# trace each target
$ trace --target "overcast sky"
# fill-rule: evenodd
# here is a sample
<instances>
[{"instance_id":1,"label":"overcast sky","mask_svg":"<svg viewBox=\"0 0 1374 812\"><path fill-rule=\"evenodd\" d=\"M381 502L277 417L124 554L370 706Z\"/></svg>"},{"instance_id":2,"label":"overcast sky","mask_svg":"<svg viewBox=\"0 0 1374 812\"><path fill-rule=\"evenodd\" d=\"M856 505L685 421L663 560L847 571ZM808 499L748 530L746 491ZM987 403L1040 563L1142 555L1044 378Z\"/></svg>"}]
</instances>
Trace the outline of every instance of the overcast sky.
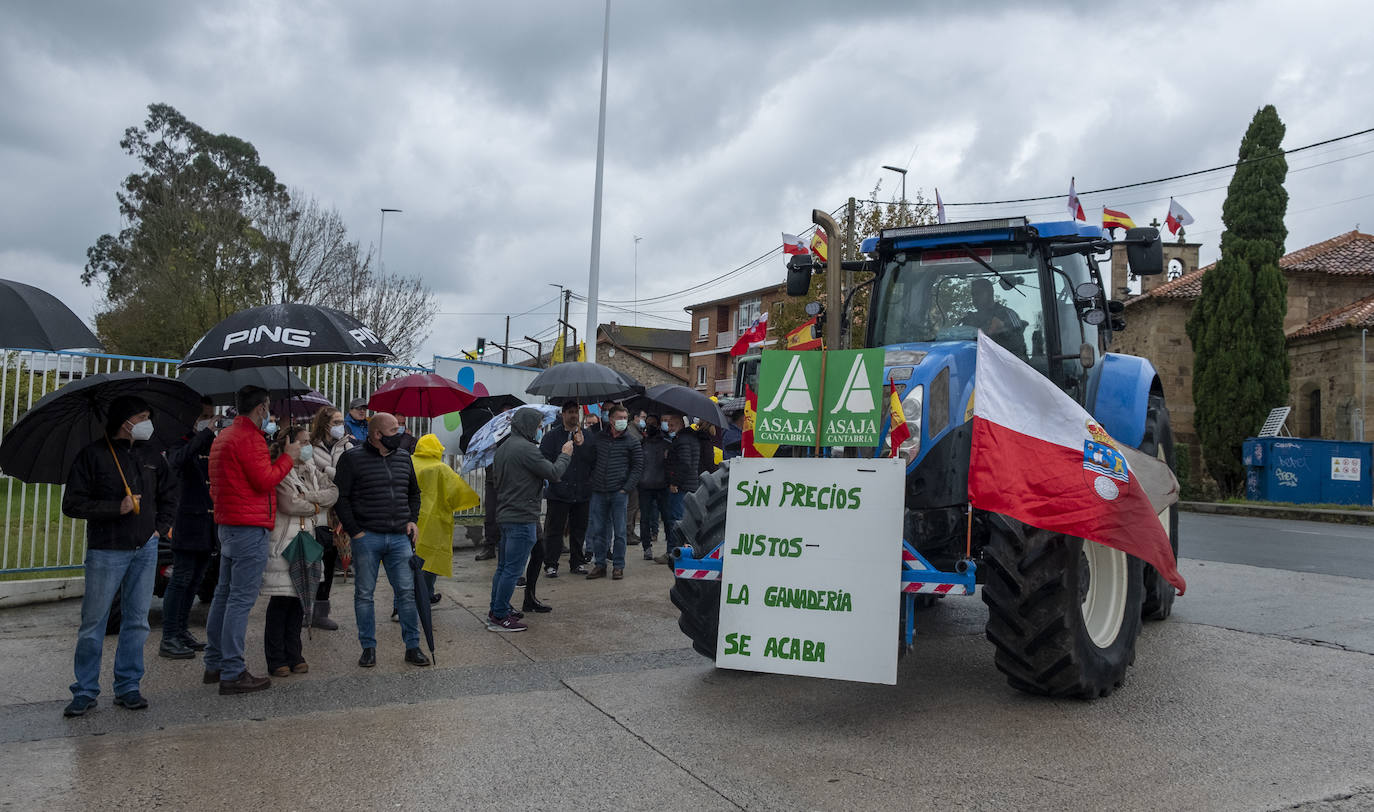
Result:
<instances>
[{"instance_id":1,"label":"overcast sky","mask_svg":"<svg viewBox=\"0 0 1374 812\"><path fill-rule=\"evenodd\" d=\"M809 225L811 208L835 209L850 195L865 199L881 178L885 200L899 187L881 164L909 165L908 196L938 187L947 203L1066 194L1071 175L1082 192L1230 163L1255 109L1272 102L1287 125L1287 149L1374 127L1374 50L1369 47L1374 8L1356 2L1113 3L683 2L615 1L612 8L601 283L601 298L624 303L635 298L634 236L638 234L638 297L678 291L744 265ZM5 105L0 135L0 275L52 289L89 320L99 306L100 292L79 285L86 250L100 234L120 229L114 191L136 164L117 147L124 128L143 123L148 103L169 103L201 126L250 140L280 181L339 209L357 238L377 242L380 206L404 209L386 220L386 269L424 277L441 304L424 354L455 354L480 335L499 338L511 313L513 338L552 332L557 282L586 294L604 5L597 0L399 3L316 2L84 3L4 1L0 82ZM1289 251L1374 221L1374 133L1289 157ZM1147 224L1175 195L1198 220L1188 233L1203 242L1203 263L1215 258L1227 172L1082 199L1092 222L1106 203ZM640 324L687 327L682 306L782 280L777 258L701 291L644 306ZM951 219L1023 213L1044 221L1064 212L1064 199L1040 203L950 209ZM633 315L603 307L601 321L633 322Z\"/></svg>"}]
</instances>

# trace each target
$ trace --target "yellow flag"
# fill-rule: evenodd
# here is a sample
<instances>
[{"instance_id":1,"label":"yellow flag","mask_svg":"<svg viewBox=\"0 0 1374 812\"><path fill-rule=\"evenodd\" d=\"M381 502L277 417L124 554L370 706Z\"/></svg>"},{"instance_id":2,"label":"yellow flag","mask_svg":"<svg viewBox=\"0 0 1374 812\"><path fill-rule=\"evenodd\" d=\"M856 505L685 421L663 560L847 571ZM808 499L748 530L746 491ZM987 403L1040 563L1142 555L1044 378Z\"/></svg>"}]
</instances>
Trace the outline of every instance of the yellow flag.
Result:
<instances>
[{"instance_id":1,"label":"yellow flag","mask_svg":"<svg viewBox=\"0 0 1374 812\"><path fill-rule=\"evenodd\" d=\"M578 342L577 360L580 362L584 362L586 359L585 342Z\"/></svg>"},{"instance_id":2,"label":"yellow flag","mask_svg":"<svg viewBox=\"0 0 1374 812\"><path fill-rule=\"evenodd\" d=\"M550 360L552 365L564 362L564 347L566 339L566 335L560 332L558 339L552 350Z\"/></svg>"}]
</instances>

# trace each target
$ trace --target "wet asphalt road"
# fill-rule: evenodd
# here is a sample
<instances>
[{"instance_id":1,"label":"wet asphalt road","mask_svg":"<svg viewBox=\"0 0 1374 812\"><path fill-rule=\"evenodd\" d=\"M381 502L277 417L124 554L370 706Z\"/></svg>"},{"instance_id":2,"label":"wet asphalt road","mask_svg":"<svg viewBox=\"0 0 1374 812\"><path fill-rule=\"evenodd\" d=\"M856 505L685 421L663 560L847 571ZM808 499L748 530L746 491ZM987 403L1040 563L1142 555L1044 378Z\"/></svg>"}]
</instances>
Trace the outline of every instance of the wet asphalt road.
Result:
<instances>
[{"instance_id":1,"label":"wet asphalt road","mask_svg":"<svg viewBox=\"0 0 1374 812\"><path fill-rule=\"evenodd\" d=\"M1370 809L1374 797L1374 580L1298 569L1309 553L1290 549L1295 539L1368 562L1349 526L1321 525L1338 533L1305 537L1301 522L1232 527L1185 514L1182 571L1190 585L1169 621L1146 625L1127 684L1110 697L1090 703L1029 697L1007 688L981 632L987 611L977 598L948 599L917 617L917 643L893 687L723 671L688 650L667 598L667 569L633 559L622 582L564 577L541 585L541 596L557 607L520 636L488 634L481 625L493 566L459 550L454 579L440 579L438 665L422 670L404 665L398 627L381 622L377 668L360 670L347 585L335 586L340 632L317 632L304 644L312 673L284 678L262 694L224 698L200 683L199 662L159 660L150 637L143 688L153 707L137 713L113 708L106 693L90 717L64 721L77 602L0 611L0 761L6 772L2 809L377 809L1007 809ZM250 667L261 668L261 606L250 624ZM1244 555L1257 565L1217 560ZM390 601L383 579L377 603Z\"/></svg>"},{"instance_id":2,"label":"wet asphalt road","mask_svg":"<svg viewBox=\"0 0 1374 812\"><path fill-rule=\"evenodd\" d=\"M1180 556L1291 571L1321 573L1374 580L1374 514L1370 515L1370 524L1362 525L1299 521L1190 513L1180 512Z\"/></svg>"}]
</instances>

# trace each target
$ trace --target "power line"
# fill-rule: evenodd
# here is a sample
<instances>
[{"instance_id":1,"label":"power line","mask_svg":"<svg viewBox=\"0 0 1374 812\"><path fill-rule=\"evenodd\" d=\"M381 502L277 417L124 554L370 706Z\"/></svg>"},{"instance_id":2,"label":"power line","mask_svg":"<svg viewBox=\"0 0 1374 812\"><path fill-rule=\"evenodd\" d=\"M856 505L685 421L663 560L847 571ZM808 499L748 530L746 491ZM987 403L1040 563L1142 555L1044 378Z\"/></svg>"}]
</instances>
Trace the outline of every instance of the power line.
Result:
<instances>
[{"instance_id":1,"label":"power line","mask_svg":"<svg viewBox=\"0 0 1374 812\"><path fill-rule=\"evenodd\" d=\"M1210 168L1193 171L1156 179L1077 192L1080 196L1098 194L1177 180L1234 168L1242 164L1272 159L1275 155L1267 155ZM992 201L970 202L944 202L945 207L991 206L1018 203L1035 202L1065 198L1066 194L1057 194L1023 198ZM1362 130L1278 153L1285 156L1356 137L1374 132L1374 127Z\"/></svg>"}]
</instances>

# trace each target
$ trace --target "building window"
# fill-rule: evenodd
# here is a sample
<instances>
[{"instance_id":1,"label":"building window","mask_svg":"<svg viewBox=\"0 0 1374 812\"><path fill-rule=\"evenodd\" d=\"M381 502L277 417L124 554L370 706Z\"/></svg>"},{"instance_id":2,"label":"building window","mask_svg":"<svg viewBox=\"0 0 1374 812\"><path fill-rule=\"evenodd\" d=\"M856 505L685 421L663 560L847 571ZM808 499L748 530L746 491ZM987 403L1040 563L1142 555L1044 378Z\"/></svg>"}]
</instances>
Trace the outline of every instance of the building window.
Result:
<instances>
[{"instance_id":1,"label":"building window","mask_svg":"<svg viewBox=\"0 0 1374 812\"><path fill-rule=\"evenodd\" d=\"M653 362L653 352L641 352L641 355L644 359Z\"/></svg>"},{"instance_id":2,"label":"building window","mask_svg":"<svg viewBox=\"0 0 1374 812\"><path fill-rule=\"evenodd\" d=\"M697 375L696 386L705 386L707 379L707 367L703 365L699 365L697 368Z\"/></svg>"},{"instance_id":3,"label":"building window","mask_svg":"<svg viewBox=\"0 0 1374 812\"><path fill-rule=\"evenodd\" d=\"M697 341L699 342L707 340L709 333L709 326L710 324L709 317L701 317L698 322L698 328Z\"/></svg>"},{"instance_id":4,"label":"building window","mask_svg":"<svg viewBox=\"0 0 1374 812\"><path fill-rule=\"evenodd\" d=\"M739 303L736 315L736 330L741 331L747 330L758 317L760 313L761 303L759 299L752 299L750 300L744 300Z\"/></svg>"},{"instance_id":5,"label":"building window","mask_svg":"<svg viewBox=\"0 0 1374 812\"><path fill-rule=\"evenodd\" d=\"M1320 388L1315 388L1308 394L1309 422L1307 436L1313 438L1322 438L1321 392Z\"/></svg>"},{"instance_id":6,"label":"building window","mask_svg":"<svg viewBox=\"0 0 1374 812\"><path fill-rule=\"evenodd\" d=\"M683 368L686 364L686 354L682 353L672 353L670 363L673 368Z\"/></svg>"}]
</instances>

